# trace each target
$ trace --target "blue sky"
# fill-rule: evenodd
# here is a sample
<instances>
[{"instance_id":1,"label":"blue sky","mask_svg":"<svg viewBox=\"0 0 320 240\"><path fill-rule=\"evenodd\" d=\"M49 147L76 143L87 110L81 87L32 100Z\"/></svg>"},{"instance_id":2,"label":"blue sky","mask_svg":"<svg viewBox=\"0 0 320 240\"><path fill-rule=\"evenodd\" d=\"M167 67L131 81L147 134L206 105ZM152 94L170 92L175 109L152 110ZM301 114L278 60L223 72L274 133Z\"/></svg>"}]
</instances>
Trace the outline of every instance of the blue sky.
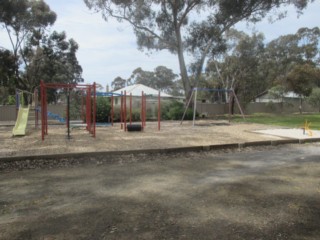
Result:
<instances>
[{"instance_id":1,"label":"blue sky","mask_svg":"<svg viewBox=\"0 0 320 240\"><path fill-rule=\"evenodd\" d=\"M103 86L110 85L114 78L120 76L123 78L129 78L133 70L138 67L142 67L142 69L151 71L159 65L163 65L172 69L175 73L179 73L178 58L165 51L149 53L137 50L136 40L131 28L127 23L120 23L110 18L108 22L103 20L100 14L92 13L85 5L82 0L70 0L66 1L58 0L45 0L51 9L57 13L58 17L56 22L51 30L66 31L68 38L73 38L80 46L77 56L80 63L83 69L83 76L86 83L91 83L95 81ZM272 24L267 19L253 26L245 23L240 23L236 25L237 29L250 33L254 30L259 32L263 32L267 42L279 36L294 33L301 27L307 27L312 28L320 25L320 1L314 1L304 12L298 19L297 14L293 8L287 8L288 14L286 18ZM8 37L4 31L0 28L0 46L10 48Z\"/></svg>"}]
</instances>

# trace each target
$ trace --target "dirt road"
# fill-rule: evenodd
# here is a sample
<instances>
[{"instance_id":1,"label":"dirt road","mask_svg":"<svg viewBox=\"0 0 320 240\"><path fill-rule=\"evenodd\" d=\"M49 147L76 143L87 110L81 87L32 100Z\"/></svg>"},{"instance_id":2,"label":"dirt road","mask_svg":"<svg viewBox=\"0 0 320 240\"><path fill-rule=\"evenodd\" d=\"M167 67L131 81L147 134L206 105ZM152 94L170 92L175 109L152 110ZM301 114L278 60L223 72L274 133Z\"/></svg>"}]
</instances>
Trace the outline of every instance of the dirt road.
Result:
<instances>
[{"instance_id":1,"label":"dirt road","mask_svg":"<svg viewBox=\"0 0 320 240\"><path fill-rule=\"evenodd\" d=\"M320 144L292 145L228 152L212 152L160 155L119 156L110 163L108 157L92 160L62 168L59 164L43 164L41 169L31 169L19 171L12 170L3 170L0 174L0 239L167 239L273 239L309 239L320 239Z\"/></svg>"}]
</instances>

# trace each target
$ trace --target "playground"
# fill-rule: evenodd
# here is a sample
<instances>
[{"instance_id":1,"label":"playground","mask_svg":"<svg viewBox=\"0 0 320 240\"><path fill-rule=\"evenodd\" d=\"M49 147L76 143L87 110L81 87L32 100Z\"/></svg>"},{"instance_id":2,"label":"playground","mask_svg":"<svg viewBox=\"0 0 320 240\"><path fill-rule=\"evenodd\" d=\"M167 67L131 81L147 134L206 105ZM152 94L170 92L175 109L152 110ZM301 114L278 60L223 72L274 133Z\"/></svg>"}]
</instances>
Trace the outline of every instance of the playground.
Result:
<instances>
[{"instance_id":1,"label":"playground","mask_svg":"<svg viewBox=\"0 0 320 240\"><path fill-rule=\"evenodd\" d=\"M92 115L85 123L61 122L56 119L48 119L51 115L41 110L41 125L20 116L20 123L24 122L23 134L12 137L14 122L2 122L0 128L0 196L0 239L223 239L295 239L317 239L320 234L318 224L320 215L319 160L319 143L311 143L320 139L320 132L310 129L307 121L302 128L289 129L259 124L211 120L175 121L139 121L144 131L125 131L124 122L98 125L92 124ZM311 142L307 144L289 144L294 143Z\"/></svg>"},{"instance_id":2,"label":"playground","mask_svg":"<svg viewBox=\"0 0 320 240\"><path fill-rule=\"evenodd\" d=\"M248 123L232 123L231 118L231 99L234 97L243 118L245 117L239 102L234 92L229 92L229 121L225 120L200 119L196 120L196 104L198 91L210 91L206 89L194 89L187 105L194 99L193 112L193 121L183 121L188 107L186 107L181 121L161 121L161 97L163 93L151 89L154 93L147 95L146 91L151 91L148 87L141 85L132 86L132 92L120 91L116 93L102 93L96 92L96 84L89 85L85 84L47 84L41 81L40 88L31 93L20 91L16 92L16 122L0 122L0 139L2 147L0 151L0 157L47 155L74 153L98 153L119 152L141 150L160 150L164 151L177 148L200 147L209 149L213 146L219 146L231 144L242 145L267 141L286 140L320 140L320 132L309 128L310 124L306 121L304 125L296 129L280 129L280 127ZM109 113L111 122L102 124L96 124L97 102L97 95L111 101L111 109ZM48 91L53 89L58 90L60 100L64 98L65 113L64 118L59 115L48 111ZM138 98L139 114L140 122L132 122L133 100L133 92ZM157 106L156 120L147 122L147 105ZM78 116L77 121L72 121L70 106L72 101L78 104ZM119 122L114 122L115 109L114 102L119 102ZM220 93L221 90L213 89L212 91ZM30 118L32 112L34 120ZM150 98L155 97L152 103Z\"/></svg>"}]
</instances>

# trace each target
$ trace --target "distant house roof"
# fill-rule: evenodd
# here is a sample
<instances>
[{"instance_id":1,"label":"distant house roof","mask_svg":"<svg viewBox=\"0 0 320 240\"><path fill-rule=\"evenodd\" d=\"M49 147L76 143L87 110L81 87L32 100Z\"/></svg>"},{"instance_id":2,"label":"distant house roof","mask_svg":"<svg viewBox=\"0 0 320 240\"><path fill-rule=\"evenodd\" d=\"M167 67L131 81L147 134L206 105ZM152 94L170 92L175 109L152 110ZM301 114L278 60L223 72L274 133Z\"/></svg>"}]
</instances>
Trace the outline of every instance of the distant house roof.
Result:
<instances>
[{"instance_id":1,"label":"distant house roof","mask_svg":"<svg viewBox=\"0 0 320 240\"><path fill-rule=\"evenodd\" d=\"M112 92L118 94L124 93L125 90L127 95L133 94L131 95L133 96L141 96L143 90L143 93L149 96L158 96L159 92L159 91L150 87L146 86L142 84L135 84L117 90ZM160 92L160 96L162 97L166 97L170 98L174 96L172 96L162 92Z\"/></svg>"},{"instance_id":2,"label":"distant house roof","mask_svg":"<svg viewBox=\"0 0 320 240\"><path fill-rule=\"evenodd\" d=\"M256 96L254 101L257 102L271 102L269 101L276 102L280 102L281 100L282 99L277 99L271 94L269 93L273 93L269 90L267 90L261 93ZM299 95L291 91L287 92L286 91L283 95L283 98L290 99L299 99L300 97Z\"/></svg>"}]
</instances>

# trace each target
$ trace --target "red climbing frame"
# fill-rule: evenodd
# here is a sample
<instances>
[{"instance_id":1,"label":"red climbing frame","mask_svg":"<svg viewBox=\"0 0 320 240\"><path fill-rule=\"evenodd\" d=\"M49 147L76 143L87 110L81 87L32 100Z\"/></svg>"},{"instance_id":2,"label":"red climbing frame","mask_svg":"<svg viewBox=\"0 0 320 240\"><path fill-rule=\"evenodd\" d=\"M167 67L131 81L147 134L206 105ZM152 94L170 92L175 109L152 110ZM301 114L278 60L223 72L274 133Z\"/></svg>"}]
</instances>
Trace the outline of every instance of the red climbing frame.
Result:
<instances>
[{"instance_id":1,"label":"red climbing frame","mask_svg":"<svg viewBox=\"0 0 320 240\"><path fill-rule=\"evenodd\" d=\"M42 80L40 84L41 102L41 113L42 135L42 139L44 141L45 135L48 135L48 130L47 107L47 89L51 88L52 89L81 89L86 95L86 128L89 132L94 138L96 135L96 82L91 85L85 84L71 84L49 83L44 83Z\"/></svg>"}]
</instances>

